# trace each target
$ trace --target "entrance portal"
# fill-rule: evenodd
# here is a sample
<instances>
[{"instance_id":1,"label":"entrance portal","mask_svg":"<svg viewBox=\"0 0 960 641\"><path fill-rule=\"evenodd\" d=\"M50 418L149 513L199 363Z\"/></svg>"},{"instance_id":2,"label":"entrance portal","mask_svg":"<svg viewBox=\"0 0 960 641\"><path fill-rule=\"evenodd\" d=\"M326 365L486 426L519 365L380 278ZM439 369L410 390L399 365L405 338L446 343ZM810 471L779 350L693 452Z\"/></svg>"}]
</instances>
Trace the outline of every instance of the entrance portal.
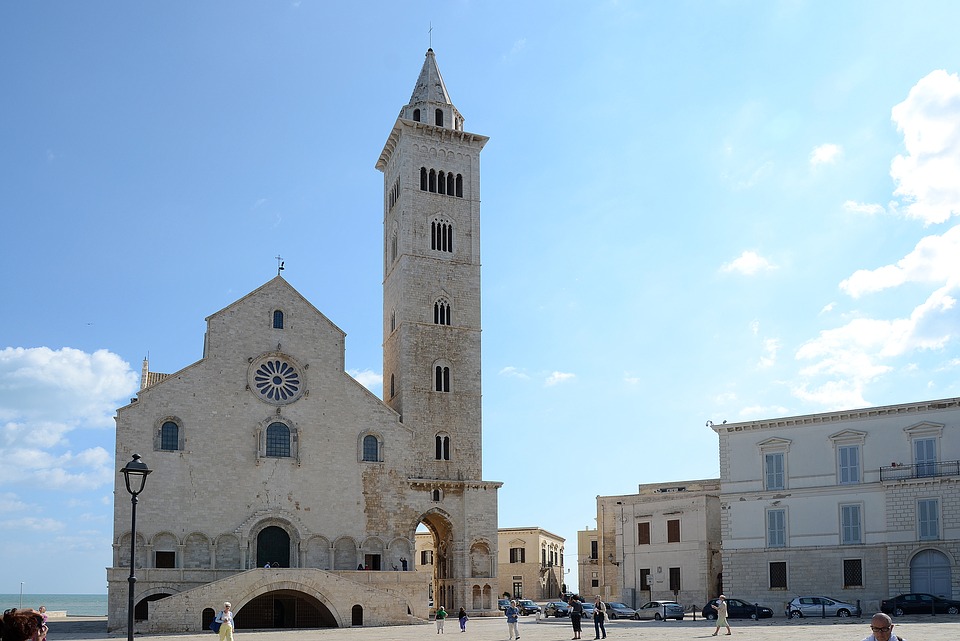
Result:
<instances>
[{"instance_id":1,"label":"entrance portal","mask_svg":"<svg viewBox=\"0 0 960 641\"><path fill-rule=\"evenodd\" d=\"M282 567L290 567L290 538L287 532L278 526L271 526L262 530L257 537L257 567L264 567L268 562L271 566Z\"/></svg>"},{"instance_id":2,"label":"entrance portal","mask_svg":"<svg viewBox=\"0 0 960 641\"><path fill-rule=\"evenodd\" d=\"M241 629L299 628L338 627L337 621L327 607L314 598L303 593L291 590L279 590L258 596L241 608L236 615L236 628Z\"/></svg>"}]
</instances>

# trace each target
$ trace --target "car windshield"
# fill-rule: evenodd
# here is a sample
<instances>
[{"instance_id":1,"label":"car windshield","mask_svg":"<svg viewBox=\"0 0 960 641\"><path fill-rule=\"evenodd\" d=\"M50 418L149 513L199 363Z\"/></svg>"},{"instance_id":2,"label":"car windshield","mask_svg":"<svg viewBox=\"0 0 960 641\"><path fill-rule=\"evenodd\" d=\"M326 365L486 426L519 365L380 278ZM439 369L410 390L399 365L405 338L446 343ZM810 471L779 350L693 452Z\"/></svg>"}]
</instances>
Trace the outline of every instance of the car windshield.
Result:
<instances>
[{"instance_id":1,"label":"car windshield","mask_svg":"<svg viewBox=\"0 0 960 641\"><path fill-rule=\"evenodd\" d=\"M613 603L608 603L608 606L615 608L617 608L626 609L627 607L625 604L617 602L611 602Z\"/></svg>"}]
</instances>

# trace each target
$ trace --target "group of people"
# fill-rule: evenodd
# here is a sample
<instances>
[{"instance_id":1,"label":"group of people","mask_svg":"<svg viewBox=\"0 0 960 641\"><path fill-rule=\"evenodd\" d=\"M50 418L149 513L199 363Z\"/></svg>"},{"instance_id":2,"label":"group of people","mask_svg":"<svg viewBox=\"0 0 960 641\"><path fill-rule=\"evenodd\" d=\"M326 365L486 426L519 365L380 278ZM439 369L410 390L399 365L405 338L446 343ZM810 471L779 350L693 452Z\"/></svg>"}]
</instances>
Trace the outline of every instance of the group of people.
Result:
<instances>
[{"instance_id":1,"label":"group of people","mask_svg":"<svg viewBox=\"0 0 960 641\"><path fill-rule=\"evenodd\" d=\"M574 633L573 640L581 639L582 628L583 604L579 596L574 595L570 597L568 604L570 611L570 617ZM508 627L508 640L515 641L520 639L519 629L518 625L520 612L516 600L511 600L504 610ZM606 605L598 595L594 602L593 620L595 628L595 640L606 638L605 622L606 616Z\"/></svg>"},{"instance_id":2,"label":"group of people","mask_svg":"<svg viewBox=\"0 0 960 641\"><path fill-rule=\"evenodd\" d=\"M445 610L443 605L440 605L436 613L437 634L442 634L444 629L444 622L447 616L447 612ZM465 608L461 607L458 613L458 618L461 632L466 632L466 625L468 618Z\"/></svg>"}]
</instances>

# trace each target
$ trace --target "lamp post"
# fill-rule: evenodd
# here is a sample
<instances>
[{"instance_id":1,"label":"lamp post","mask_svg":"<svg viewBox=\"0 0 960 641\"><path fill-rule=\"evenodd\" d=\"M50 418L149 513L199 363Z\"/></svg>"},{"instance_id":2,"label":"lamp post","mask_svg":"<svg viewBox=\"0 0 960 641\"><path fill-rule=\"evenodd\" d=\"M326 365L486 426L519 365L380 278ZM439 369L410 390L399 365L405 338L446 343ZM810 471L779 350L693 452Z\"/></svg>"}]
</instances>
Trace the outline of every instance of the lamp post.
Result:
<instances>
[{"instance_id":1,"label":"lamp post","mask_svg":"<svg viewBox=\"0 0 960 641\"><path fill-rule=\"evenodd\" d=\"M133 641L134 609L134 586L136 581L135 572L136 528L136 509L138 501L138 496L144 489L146 478L152 471L141 459L140 454L134 454L132 460L125 465L121 470L124 476L126 488L131 497L132 509L130 566L127 621L127 641Z\"/></svg>"}]
</instances>

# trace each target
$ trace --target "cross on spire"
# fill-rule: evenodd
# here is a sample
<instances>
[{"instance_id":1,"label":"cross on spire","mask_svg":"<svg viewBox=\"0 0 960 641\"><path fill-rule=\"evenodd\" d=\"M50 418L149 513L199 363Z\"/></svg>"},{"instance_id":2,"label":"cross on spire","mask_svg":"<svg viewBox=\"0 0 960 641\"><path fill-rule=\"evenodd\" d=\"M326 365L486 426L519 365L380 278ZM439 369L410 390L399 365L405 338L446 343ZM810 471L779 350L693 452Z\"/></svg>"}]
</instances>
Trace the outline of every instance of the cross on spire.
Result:
<instances>
[{"instance_id":1,"label":"cross on spire","mask_svg":"<svg viewBox=\"0 0 960 641\"><path fill-rule=\"evenodd\" d=\"M278 264L277 275L280 276L280 273L285 269L284 266L284 262L281 256L279 254L275 257L278 262Z\"/></svg>"}]
</instances>

